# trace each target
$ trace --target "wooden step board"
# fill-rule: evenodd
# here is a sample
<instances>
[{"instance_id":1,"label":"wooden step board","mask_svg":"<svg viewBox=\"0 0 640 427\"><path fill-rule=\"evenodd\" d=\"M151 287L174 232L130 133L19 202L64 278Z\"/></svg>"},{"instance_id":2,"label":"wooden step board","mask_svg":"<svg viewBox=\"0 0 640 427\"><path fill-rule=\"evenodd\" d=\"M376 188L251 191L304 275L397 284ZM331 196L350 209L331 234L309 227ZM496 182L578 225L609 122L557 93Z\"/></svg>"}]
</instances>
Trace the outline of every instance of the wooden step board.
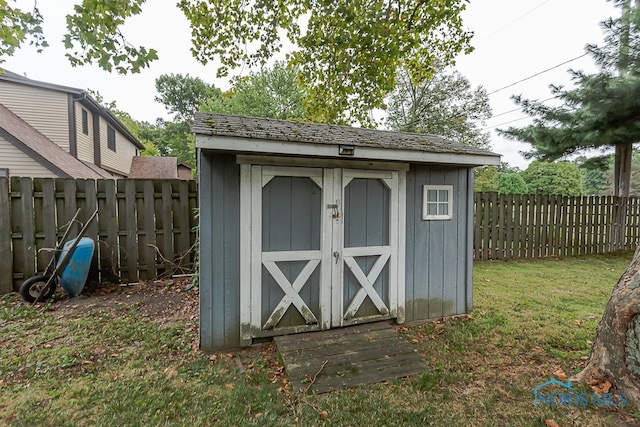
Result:
<instances>
[{"instance_id":1,"label":"wooden step board","mask_svg":"<svg viewBox=\"0 0 640 427\"><path fill-rule=\"evenodd\" d=\"M387 321L326 331L275 337L274 340L293 389L297 391L312 391L320 393L417 374L424 371L424 360L417 352Z\"/></svg>"}]
</instances>

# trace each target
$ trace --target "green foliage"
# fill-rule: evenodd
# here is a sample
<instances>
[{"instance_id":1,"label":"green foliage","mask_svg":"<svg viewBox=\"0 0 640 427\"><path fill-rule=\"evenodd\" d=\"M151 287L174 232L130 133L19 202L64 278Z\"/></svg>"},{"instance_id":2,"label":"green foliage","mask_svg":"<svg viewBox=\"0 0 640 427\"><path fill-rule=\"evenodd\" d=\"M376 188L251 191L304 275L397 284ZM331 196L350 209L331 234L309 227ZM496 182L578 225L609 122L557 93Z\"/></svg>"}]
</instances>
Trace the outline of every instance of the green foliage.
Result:
<instances>
[{"instance_id":1,"label":"green foliage","mask_svg":"<svg viewBox=\"0 0 640 427\"><path fill-rule=\"evenodd\" d=\"M548 162L536 160L531 163L526 170L520 174L526 184L530 193L535 194L556 194L570 196L581 196L583 193L580 173L576 165L567 161L553 162Z\"/></svg>"},{"instance_id":2,"label":"green foliage","mask_svg":"<svg viewBox=\"0 0 640 427\"><path fill-rule=\"evenodd\" d=\"M498 191L498 169L494 166L485 166L481 167L474 168L474 191L477 192Z\"/></svg>"},{"instance_id":3,"label":"green foliage","mask_svg":"<svg viewBox=\"0 0 640 427\"><path fill-rule=\"evenodd\" d=\"M452 65L457 54L471 51L471 32L464 29L460 15L466 6L467 0L284 0L222 0L216 1L180 0L177 4L191 24L192 53L197 60L204 64L214 60L220 63L217 76L226 76L234 68L263 66L282 48L285 40L295 49L288 57L288 63L299 70L298 80L306 95L305 107L311 117L320 122L374 124L370 115L371 109L383 107L385 97L395 86L396 70L406 68L414 81L419 85L434 74L436 65ZM101 69L123 73L137 73L158 58L156 49L132 45L123 34L123 27L128 19L140 14L144 0L82 0L66 18L67 32L63 39L67 51L66 55L73 65L96 63ZM17 47L30 38L38 46L45 46L37 8L32 15L6 6L16 0L0 0L3 12L0 33L0 54L11 55ZM300 24L301 19L307 21L303 29Z\"/></svg>"},{"instance_id":4,"label":"green foliage","mask_svg":"<svg viewBox=\"0 0 640 427\"><path fill-rule=\"evenodd\" d=\"M237 80L233 88L222 96L209 99L202 107L203 110L211 112L256 117L272 118L285 120L290 119L306 119L307 115L304 108L304 93L297 84L297 71L288 67L282 62L276 62L272 68L266 68L256 73L251 73L246 77Z\"/></svg>"},{"instance_id":5,"label":"green foliage","mask_svg":"<svg viewBox=\"0 0 640 427\"><path fill-rule=\"evenodd\" d=\"M408 72L404 70L400 70L397 77L396 87L389 97L387 113L388 113L387 124L392 130L435 134L461 143L483 148L490 148L490 136L488 132L482 132L486 121L492 114L487 93L482 87L473 88L468 80L457 71L449 72L441 70L419 85L414 84Z\"/></svg>"},{"instance_id":6,"label":"green foliage","mask_svg":"<svg viewBox=\"0 0 640 427\"><path fill-rule=\"evenodd\" d=\"M16 7L16 0L0 0L0 63L4 62L3 57L13 55L16 49L27 41L32 45L40 52L49 45L44 38L41 25L42 23L42 17L36 5L31 12L26 12Z\"/></svg>"},{"instance_id":7,"label":"green foliage","mask_svg":"<svg viewBox=\"0 0 640 427\"><path fill-rule=\"evenodd\" d=\"M585 195L612 195L612 186L607 177L612 174L613 162L613 155L588 158L584 156L580 156L574 160L580 172L583 189Z\"/></svg>"},{"instance_id":8,"label":"green foliage","mask_svg":"<svg viewBox=\"0 0 640 427\"><path fill-rule=\"evenodd\" d=\"M497 183L498 188L498 192L502 194L528 194L529 190L527 185L522 177L519 173L514 173L498 172Z\"/></svg>"},{"instance_id":9,"label":"green foliage","mask_svg":"<svg viewBox=\"0 0 640 427\"><path fill-rule=\"evenodd\" d=\"M207 83L196 77L184 76L181 74L164 74L157 78L155 83L158 94L154 100L164 105L168 112L174 115L175 121L180 122L193 123L196 112L200 110L202 105L213 100L219 100L222 92L212 84Z\"/></svg>"},{"instance_id":10,"label":"green foliage","mask_svg":"<svg viewBox=\"0 0 640 427\"><path fill-rule=\"evenodd\" d=\"M604 46L587 45L586 49L600 66L600 72L590 75L580 71L571 71L575 86L567 91L562 86L551 86L552 93L563 103L559 106L547 106L543 102L523 99L520 95L514 97L515 102L522 107L525 113L535 118L533 124L522 128L511 127L505 130L499 130L504 136L532 144L532 149L524 155L530 158L552 161L592 149L605 150L610 147L616 147L617 152L622 152L624 147L640 140L640 123L638 116L640 93L640 12L635 1L633 7L626 9L633 2L627 1L617 1L617 6L622 6L623 12L621 18L609 20L603 23L606 33ZM621 182L628 183L630 178L626 174Z\"/></svg>"},{"instance_id":11,"label":"green foliage","mask_svg":"<svg viewBox=\"0 0 640 427\"><path fill-rule=\"evenodd\" d=\"M185 122L175 122L158 119L155 124L150 124L146 122L142 122L138 123L140 127L140 136L141 140L151 142L156 148L159 155L177 157L179 162L183 162L189 165L195 165L195 139L190 129L190 125Z\"/></svg>"},{"instance_id":12,"label":"green foliage","mask_svg":"<svg viewBox=\"0 0 640 427\"><path fill-rule=\"evenodd\" d=\"M140 14L142 5L146 0L124 0L115 2L111 0L83 0L82 3L74 6L74 14L67 15L67 34L63 37L65 48L70 52L66 54L72 65L76 66L92 63L97 63L99 67L107 71L114 70L121 74L140 72L141 68L148 67L150 62L158 58L156 50L143 47L137 47L128 42L120 30L127 18Z\"/></svg>"},{"instance_id":13,"label":"green foliage","mask_svg":"<svg viewBox=\"0 0 640 427\"><path fill-rule=\"evenodd\" d=\"M297 48L289 57L290 64L299 69L299 82L306 94L306 109L314 120L330 123L347 123L358 121L363 124L371 124L370 110L383 106L384 97L394 88L397 68L403 67L407 69L415 82L419 84L434 74L435 64L450 65L459 52L470 52L471 33L464 30L460 14L466 7L465 0L437 0L426 2L419 0L288 0L247 2L240 0L230 0L208 3L197 0L181 0L179 6L191 23L194 56L204 64L215 58L223 64L218 70L218 76L227 75L230 70L243 66L260 66L282 49L284 37ZM300 28L299 21L303 16L308 19L305 32Z\"/></svg>"}]
</instances>

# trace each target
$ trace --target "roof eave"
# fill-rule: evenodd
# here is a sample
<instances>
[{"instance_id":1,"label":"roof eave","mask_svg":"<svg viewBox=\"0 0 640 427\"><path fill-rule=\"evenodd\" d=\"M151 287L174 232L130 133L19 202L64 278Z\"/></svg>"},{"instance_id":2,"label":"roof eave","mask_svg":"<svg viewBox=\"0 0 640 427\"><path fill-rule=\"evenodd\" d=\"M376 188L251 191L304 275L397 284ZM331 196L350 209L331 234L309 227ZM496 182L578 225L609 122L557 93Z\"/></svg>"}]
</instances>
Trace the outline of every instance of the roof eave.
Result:
<instances>
[{"instance_id":1,"label":"roof eave","mask_svg":"<svg viewBox=\"0 0 640 427\"><path fill-rule=\"evenodd\" d=\"M246 138L198 134L196 138L196 148L246 154L250 153L273 154L293 156L318 157L342 159L378 160L420 163L459 165L469 166L500 165L500 154L486 152L488 154L444 152L433 152L417 150L397 149L374 147L356 146L352 156L339 155L339 144L321 144Z\"/></svg>"}]
</instances>

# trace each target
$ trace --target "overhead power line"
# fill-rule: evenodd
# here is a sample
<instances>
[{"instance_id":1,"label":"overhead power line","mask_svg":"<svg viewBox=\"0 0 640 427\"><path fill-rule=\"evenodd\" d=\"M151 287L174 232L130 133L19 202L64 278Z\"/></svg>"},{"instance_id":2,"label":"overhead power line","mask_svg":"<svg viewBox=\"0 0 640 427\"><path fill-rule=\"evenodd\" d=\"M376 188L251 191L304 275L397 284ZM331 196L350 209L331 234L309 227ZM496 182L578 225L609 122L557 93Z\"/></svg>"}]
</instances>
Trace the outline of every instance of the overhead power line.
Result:
<instances>
[{"instance_id":1,"label":"overhead power line","mask_svg":"<svg viewBox=\"0 0 640 427\"><path fill-rule=\"evenodd\" d=\"M507 124L523 120L531 118L532 117L523 117L516 119L498 124L496 125L485 127L484 130L486 130L498 127Z\"/></svg>"},{"instance_id":2,"label":"overhead power line","mask_svg":"<svg viewBox=\"0 0 640 427\"><path fill-rule=\"evenodd\" d=\"M520 107L508 111L493 115L489 118L489 120L494 118L508 114L514 112L522 110L525 107ZM558 98L557 96L554 96L541 101L539 102L542 103L547 102L547 101Z\"/></svg>"},{"instance_id":3,"label":"overhead power line","mask_svg":"<svg viewBox=\"0 0 640 427\"><path fill-rule=\"evenodd\" d=\"M500 88L489 93L488 95L492 95L496 93L531 79L545 73L557 68L561 66L574 61L583 57L589 53L584 53L584 54L561 63L549 68L536 73L530 76Z\"/></svg>"},{"instance_id":4,"label":"overhead power line","mask_svg":"<svg viewBox=\"0 0 640 427\"><path fill-rule=\"evenodd\" d=\"M550 1L552 0L547 0L542 3L531 9L507 24L490 34L477 42L481 43L497 34L498 33L512 25L518 21L523 18Z\"/></svg>"}]
</instances>

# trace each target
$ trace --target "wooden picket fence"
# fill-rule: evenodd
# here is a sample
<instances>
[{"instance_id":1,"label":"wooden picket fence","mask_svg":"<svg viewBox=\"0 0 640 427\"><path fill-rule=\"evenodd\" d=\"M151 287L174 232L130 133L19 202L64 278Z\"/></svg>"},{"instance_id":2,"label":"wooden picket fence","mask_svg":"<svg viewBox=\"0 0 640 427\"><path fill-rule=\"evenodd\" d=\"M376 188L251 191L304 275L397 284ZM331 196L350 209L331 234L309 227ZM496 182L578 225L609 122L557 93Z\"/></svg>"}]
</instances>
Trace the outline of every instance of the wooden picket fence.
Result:
<instances>
[{"instance_id":1,"label":"wooden picket fence","mask_svg":"<svg viewBox=\"0 0 640 427\"><path fill-rule=\"evenodd\" d=\"M607 196L571 197L556 195L502 195L492 192L475 193L475 219L474 256L475 260L486 259L536 258L551 256L567 256L635 249L640 241L640 201L637 197L623 198Z\"/></svg>"},{"instance_id":2,"label":"wooden picket fence","mask_svg":"<svg viewBox=\"0 0 640 427\"><path fill-rule=\"evenodd\" d=\"M195 234L193 228L196 224L194 210L197 206L197 187L195 181L163 180L93 180L16 178L0 178L0 295L16 289L24 279L44 271L53 254L45 248L54 248L68 226L72 227L68 238L76 237L82 224L68 224L79 208L78 220L84 223L97 208L98 216L90 225L85 235L96 240L98 251L98 268L102 281L121 282L134 282L153 279L165 274L191 270L193 265Z\"/></svg>"}]
</instances>

